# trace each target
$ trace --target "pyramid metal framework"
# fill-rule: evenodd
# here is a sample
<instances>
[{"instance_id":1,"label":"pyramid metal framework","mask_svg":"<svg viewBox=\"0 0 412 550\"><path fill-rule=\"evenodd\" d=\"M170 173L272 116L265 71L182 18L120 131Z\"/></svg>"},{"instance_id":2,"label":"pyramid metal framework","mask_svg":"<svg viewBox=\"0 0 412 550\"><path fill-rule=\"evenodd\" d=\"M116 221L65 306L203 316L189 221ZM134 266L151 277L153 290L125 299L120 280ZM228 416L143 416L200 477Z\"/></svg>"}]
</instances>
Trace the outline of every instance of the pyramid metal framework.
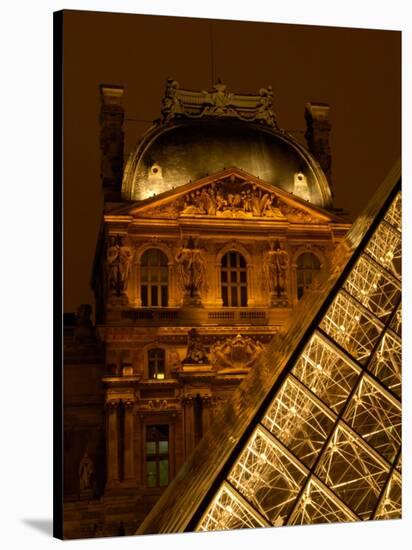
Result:
<instances>
[{"instance_id":1,"label":"pyramid metal framework","mask_svg":"<svg viewBox=\"0 0 412 550\"><path fill-rule=\"evenodd\" d=\"M399 518L401 514L401 486L400 463L401 433L400 289L401 198L399 193L380 223L304 349L255 427L253 432L197 525L196 530L204 531L264 526L343 522L381 518Z\"/></svg>"},{"instance_id":2,"label":"pyramid metal framework","mask_svg":"<svg viewBox=\"0 0 412 550\"><path fill-rule=\"evenodd\" d=\"M220 442L222 460L218 473L207 463L198 478L202 489L190 499L190 487L196 487L191 478L181 490L188 495L173 500L173 491L180 489L178 480L153 511L139 532L203 531L397 518L401 517L401 206L400 182L399 178L384 195L380 205L366 224L362 221L352 230L352 237L358 231L356 246L325 300L312 300L318 311L307 302L308 315L313 318L296 347L288 355L284 348L285 365L247 422L240 436L227 443L228 452L224 453L224 444ZM180 475L194 476L203 469L198 466L200 453L192 459L193 467ZM164 519L162 509L175 505L172 515L183 519Z\"/></svg>"}]
</instances>

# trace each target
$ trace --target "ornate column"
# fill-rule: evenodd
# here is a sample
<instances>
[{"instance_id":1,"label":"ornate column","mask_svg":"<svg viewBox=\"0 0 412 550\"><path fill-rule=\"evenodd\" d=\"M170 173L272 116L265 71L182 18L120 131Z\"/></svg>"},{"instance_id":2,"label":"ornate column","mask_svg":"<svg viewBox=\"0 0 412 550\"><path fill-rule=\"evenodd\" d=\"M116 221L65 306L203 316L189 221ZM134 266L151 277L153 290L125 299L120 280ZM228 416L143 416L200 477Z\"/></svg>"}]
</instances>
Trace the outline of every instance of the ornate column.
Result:
<instances>
[{"instance_id":1,"label":"ornate column","mask_svg":"<svg viewBox=\"0 0 412 550\"><path fill-rule=\"evenodd\" d=\"M134 419L133 415L134 409L134 400L123 400L124 410L124 436L123 463L124 481L135 480L134 465Z\"/></svg>"},{"instance_id":2,"label":"ornate column","mask_svg":"<svg viewBox=\"0 0 412 550\"><path fill-rule=\"evenodd\" d=\"M118 416L119 400L111 400L106 402L106 412L107 420L106 427L107 470L107 486L117 485L119 482L119 445L118 422Z\"/></svg>"}]
</instances>

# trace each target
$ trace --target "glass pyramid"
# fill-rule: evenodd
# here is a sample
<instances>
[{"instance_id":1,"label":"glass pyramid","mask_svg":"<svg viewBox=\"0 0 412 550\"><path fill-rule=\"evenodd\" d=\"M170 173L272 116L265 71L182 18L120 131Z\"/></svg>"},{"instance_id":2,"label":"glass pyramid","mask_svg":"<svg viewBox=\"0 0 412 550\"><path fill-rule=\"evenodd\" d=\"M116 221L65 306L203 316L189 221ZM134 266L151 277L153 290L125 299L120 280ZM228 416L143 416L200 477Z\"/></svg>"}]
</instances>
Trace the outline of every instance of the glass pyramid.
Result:
<instances>
[{"instance_id":1,"label":"glass pyramid","mask_svg":"<svg viewBox=\"0 0 412 550\"><path fill-rule=\"evenodd\" d=\"M356 222L338 251L334 265L320 277L316 291L302 300L286 334L275 337L261 362L241 385L233 398L140 528L138 533L200 531L397 518L401 517L401 205L399 169L395 169L384 183L364 214Z\"/></svg>"}]
</instances>

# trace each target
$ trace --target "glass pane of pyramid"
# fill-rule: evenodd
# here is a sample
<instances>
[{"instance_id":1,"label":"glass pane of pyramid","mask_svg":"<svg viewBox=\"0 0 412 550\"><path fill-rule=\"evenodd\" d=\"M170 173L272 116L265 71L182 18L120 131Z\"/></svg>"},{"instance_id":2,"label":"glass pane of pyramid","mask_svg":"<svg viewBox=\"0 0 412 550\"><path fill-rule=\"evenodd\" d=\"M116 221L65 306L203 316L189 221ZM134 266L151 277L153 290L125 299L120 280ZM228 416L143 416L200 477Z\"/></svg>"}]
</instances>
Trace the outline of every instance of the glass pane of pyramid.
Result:
<instances>
[{"instance_id":1,"label":"glass pane of pyramid","mask_svg":"<svg viewBox=\"0 0 412 550\"><path fill-rule=\"evenodd\" d=\"M158 503L162 528L166 531L172 522L167 515L177 499L186 505L187 518L179 522L182 530L210 530L270 525L274 526L394 518L401 518L401 479L400 475L401 413L400 267L401 235L400 194L394 193L401 183L397 180L385 184L381 194L354 226L341 250L341 255L353 247L349 260L342 260L341 272L337 268L319 277L318 289L328 289L324 295L309 294L301 300L301 315L292 320L288 334L276 339L259 364L248 376L211 430L198 447L186 467L191 477L176 482ZM150 523L160 525L155 510L140 532L150 532ZM172 492L180 487L182 491L177 498Z\"/></svg>"}]
</instances>

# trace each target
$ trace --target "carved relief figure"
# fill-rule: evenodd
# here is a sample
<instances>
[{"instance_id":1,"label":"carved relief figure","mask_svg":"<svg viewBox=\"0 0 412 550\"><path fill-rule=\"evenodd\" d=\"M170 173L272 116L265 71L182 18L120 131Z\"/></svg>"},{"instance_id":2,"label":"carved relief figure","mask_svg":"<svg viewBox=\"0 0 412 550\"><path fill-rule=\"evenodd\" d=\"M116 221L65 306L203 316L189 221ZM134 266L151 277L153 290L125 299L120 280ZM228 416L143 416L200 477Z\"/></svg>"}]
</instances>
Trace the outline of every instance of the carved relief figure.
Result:
<instances>
[{"instance_id":1,"label":"carved relief figure","mask_svg":"<svg viewBox=\"0 0 412 550\"><path fill-rule=\"evenodd\" d=\"M221 115L225 113L231 104L233 98L233 94L226 91L227 86L219 81L213 86L214 90L213 92L202 91L205 107L201 115Z\"/></svg>"},{"instance_id":2,"label":"carved relief figure","mask_svg":"<svg viewBox=\"0 0 412 550\"><path fill-rule=\"evenodd\" d=\"M94 466L92 461L87 452L85 452L80 462L79 467L79 482L80 492L88 491L93 489L94 481Z\"/></svg>"},{"instance_id":3,"label":"carved relief figure","mask_svg":"<svg viewBox=\"0 0 412 550\"><path fill-rule=\"evenodd\" d=\"M188 333L188 338L187 351L185 359L183 360L183 364L208 364L209 360L207 354L203 345L201 339L196 330L197 329L192 328Z\"/></svg>"},{"instance_id":4,"label":"carved relief figure","mask_svg":"<svg viewBox=\"0 0 412 550\"><path fill-rule=\"evenodd\" d=\"M200 303L200 293L206 286L206 265L202 250L198 247L190 236L186 244L182 245L175 257L177 268L178 279L180 286L183 291L187 303Z\"/></svg>"},{"instance_id":5,"label":"carved relief figure","mask_svg":"<svg viewBox=\"0 0 412 550\"><path fill-rule=\"evenodd\" d=\"M270 246L270 250L266 253L263 267L265 284L271 294L273 294L280 298L282 294L286 294L286 286L287 274L289 266L289 256L287 252L280 247L279 240L275 244L271 243Z\"/></svg>"},{"instance_id":6,"label":"carved relief figure","mask_svg":"<svg viewBox=\"0 0 412 550\"><path fill-rule=\"evenodd\" d=\"M245 181L222 181L203 188L202 190L193 191L184 196L182 203L181 210L181 215L215 215L221 217L269 217L277 219L285 219L285 216L281 209L281 205L278 198L275 193L271 193L262 189L256 185L252 185L246 182Z\"/></svg>"},{"instance_id":7,"label":"carved relief figure","mask_svg":"<svg viewBox=\"0 0 412 550\"><path fill-rule=\"evenodd\" d=\"M222 341L220 340L215 343L211 349L211 362L219 368L250 368L263 350L263 346L259 340L255 340L250 337L238 334L238 335L232 338L228 338Z\"/></svg>"}]
</instances>

